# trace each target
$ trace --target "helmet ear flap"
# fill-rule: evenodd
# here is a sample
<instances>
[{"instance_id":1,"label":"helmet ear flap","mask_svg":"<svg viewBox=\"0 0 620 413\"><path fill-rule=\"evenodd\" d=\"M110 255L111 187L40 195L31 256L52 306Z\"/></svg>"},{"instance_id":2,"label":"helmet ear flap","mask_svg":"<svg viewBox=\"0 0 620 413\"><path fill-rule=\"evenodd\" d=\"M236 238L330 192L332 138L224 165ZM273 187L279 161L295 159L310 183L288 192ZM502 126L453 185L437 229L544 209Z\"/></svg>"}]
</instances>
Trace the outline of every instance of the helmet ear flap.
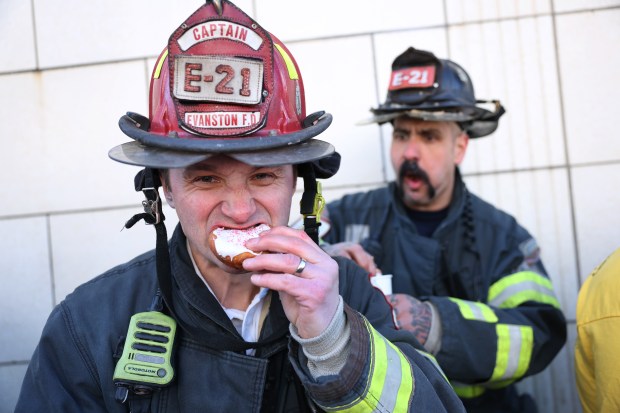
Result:
<instances>
[{"instance_id":1,"label":"helmet ear flap","mask_svg":"<svg viewBox=\"0 0 620 413\"><path fill-rule=\"evenodd\" d=\"M161 182L159 170L152 168L146 168L142 169L135 175L134 180L134 187L136 192L142 191L146 189L152 188L157 189L161 186Z\"/></svg>"},{"instance_id":2,"label":"helmet ear flap","mask_svg":"<svg viewBox=\"0 0 620 413\"><path fill-rule=\"evenodd\" d=\"M487 101L479 100L475 103L494 103L494 109L492 112L488 111L482 114L479 119L465 122L460 122L459 126L465 130L471 138L476 138L486 136L492 133L497 129L499 120L500 118L506 111L499 101L496 100L492 101Z\"/></svg>"},{"instance_id":3,"label":"helmet ear flap","mask_svg":"<svg viewBox=\"0 0 620 413\"><path fill-rule=\"evenodd\" d=\"M309 163L312 167L315 176L319 179L327 179L331 177L336 174L339 169L340 164L341 160L341 155L337 152L335 152L330 155L326 157L313 161ZM302 173L300 169L300 177Z\"/></svg>"}]
</instances>

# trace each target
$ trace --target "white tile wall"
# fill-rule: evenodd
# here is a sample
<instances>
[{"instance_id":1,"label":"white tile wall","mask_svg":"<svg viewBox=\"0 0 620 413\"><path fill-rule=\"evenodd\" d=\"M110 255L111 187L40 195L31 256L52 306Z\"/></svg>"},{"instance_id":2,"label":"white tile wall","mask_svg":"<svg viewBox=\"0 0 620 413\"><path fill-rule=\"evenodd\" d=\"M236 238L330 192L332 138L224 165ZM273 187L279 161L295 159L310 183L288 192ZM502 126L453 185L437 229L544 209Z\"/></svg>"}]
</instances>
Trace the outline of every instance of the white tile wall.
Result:
<instances>
[{"instance_id":1,"label":"white tile wall","mask_svg":"<svg viewBox=\"0 0 620 413\"><path fill-rule=\"evenodd\" d=\"M496 134L471 142L462 170L472 191L512 214L538 239L545 262L568 318L574 318L574 303L580 279L619 245L617 178L620 174L620 141L614 137L619 78L620 0L529 0L514 2L495 0L396 0L387 5L368 0L299 4L277 0L240 0L236 4L287 43L301 67L305 82L308 112L326 110L334 115L334 124L320 137L335 144L344 157L341 172L323 184L328 202L348 192L367 190L394 176L388 156L391 127L354 126L369 115L368 109L383 100L392 60L410 45L462 63L472 77L478 98L499 98L508 109ZM112 146L129 140L117 127L118 118L127 110L146 114L150 72L171 31L203 2L151 0L92 2L66 0L62 2L1 0L0 9L0 111L3 174L0 191L0 269L10 293L0 307L0 344L0 413L12 411L26 364L53 304L85 280L154 246L154 228L139 223L131 230L119 231L126 219L141 210L142 195L133 191L133 176L139 169L110 161L106 154ZM580 412L574 387L573 365L574 324L569 323L569 343L547 371L521 384L537 394L543 412ZM167 208L169 234L177 221L174 213ZM291 215L297 217L298 190Z\"/></svg>"},{"instance_id":2,"label":"white tile wall","mask_svg":"<svg viewBox=\"0 0 620 413\"><path fill-rule=\"evenodd\" d=\"M343 0L326 3L318 3L306 2L293 4L279 0L261 0L256 2L257 6L257 18L261 25L284 41L342 36L353 34L361 34L391 30L444 25L444 14L442 2L430 2L422 0L396 0L390 1L389 6L370 0Z\"/></svg>"},{"instance_id":3,"label":"white tile wall","mask_svg":"<svg viewBox=\"0 0 620 413\"><path fill-rule=\"evenodd\" d=\"M553 0L553 6L556 12L567 12L579 10L590 10L618 6L620 5L620 1L616 0Z\"/></svg>"},{"instance_id":4,"label":"white tile wall","mask_svg":"<svg viewBox=\"0 0 620 413\"><path fill-rule=\"evenodd\" d=\"M466 68L472 79L477 99L499 99L506 109L506 114L501 118L498 130L489 137L481 138L472 143L477 149L464 165L464 172L479 172L536 167L563 164L565 160L562 137L560 104L551 17L538 17L487 23L478 25L454 26L449 29L451 58Z\"/></svg>"},{"instance_id":5,"label":"white tile wall","mask_svg":"<svg viewBox=\"0 0 620 413\"><path fill-rule=\"evenodd\" d=\"M573 187L577 241L579 248L581 281L583 282L588 274L611 253L620 246L620 194L619 190L620 164L616 164L585 167L576 167L572 169L571 174L573 182Z\"/></svg>"},{"instance_id":6,"label":"white tile wall","mask_svg":"<svg viewBox=\"0 0 620 413\"><path fill-rule=\"evenodd\" d=\"M27 364L23 364L19 365L11 365L0 367L0 413L13 413L24 376L27 368Z\"/></svg>"},{"instance_id":7,"label":"white tile wall","mask_svg":"<svg viewBox=\"0 0 620 413\"><path fill-rule=\"evenodd\" d=\"M166 45L169 36L182 22L189 15L203 3L192 0L185 0L173 2L162 0L138 0L127 2L120 0L111 0L103 2L85 2L78 0L64 0L61 7L55 2L40 0L34 0L34 4L39 62L40 68L50 68L138 58L158 55Z\"/></svg>"},{"instance_id":8,"label":"white tile wall","mask_svg":"<svg viewBox=\"0 0 620 413\"><path fill-rule=\"evenodd\" d=\"M30 1L17 0L4 0L0 2L0 55L4 57L0 61L0 73L25 70L33 70L36 66L36 57L34 45L34 27L32 19L32 10Z\"/></svg>"},{"instance_id":9,"label":"white tile wall","mask_svg":"<svg viewBox=\"0 0 620 413\"><path fill-rule=\"evenodd\" d=\"M382 163L380 141L371 128L351 127L362 116L366 116L369 105L374 99L373 90L374 76L370 36L332 39L328 41L314 41L293 43L289 46L291 52L300 66L306 92L307 113L324 110L332 114L334 118L332 125L319 137L333 144L342 156L341 168L337 175L325 182L325 187L376 181L381 174ZM321 56L322 61L331 62L328 64L316 64L317 56Z\"/></svg>"},{"instance_id":10,"label":"white tile wall","mask_svg":"<svg viewBox=\"0 0 620 413\"><path fill-rule=\"evenodd\" d=\"M131 201L128 196L133 193L132 178L136 171L110 160L107 155L108 150L116 145L129 140L118 128L118 119L128 110L145 113L146 103L145 71L143 60L127 63L102 65L11 75L0 77L0 95L6 97L28 96L7 101L0 112L0 123L4 126L3 139L11 138L12 146L0 153L0 162L19 179L6 180L0 188L0 198L12 200L0 206L0 215L14 215L99 207ZM117 190L124 186L130 190L125 192Z\"/></svg>"},{"instance_id":11,"label":"white tile wall","mask_svg":"<svg viewBox=\"0 0 620 413\"><path fill-rule=\"evenodd\" d=\"M571 164L614 160L620 159L620 146L616 137L618 110L617 97L620 93L620 70L614 59L618 56L617 50L620 43L620 9L617 9L557 16L558 48L561 79L563 86L563 94L567 137Z\"/></svg>"},{"instance_id":12,"label":"white tile wall","mask_svg":"<svg viewBox=\"0 0 620 413\"><path fill-rule=\"evenodd\" d=\"M51 241L54 246L53 255L53 265L55 280L55 301L59 302L76 287L115 266L130 260L134 257L155 247L156 237L154 227L141 221L136 224L130 229L123 229L125 222L135 214L143 212L141 202L143 198L141 194L135 194L136 207L117 210L54 215L50 221ZM165 207L166 226L170 238L178 220L172 209Z\"/></svg>"},{"instance_id":13,"label":"white tile wall","mask_svg":"<svg viewBox=\"0 0 620 413\"><path fill-rule=\"evenodd\" d=\"M490 0L446 0L446 10L449 23L459 23L486 20L504 18L510 18L542 13L548 13L550 10L550 0L532 0L512 1Z\"/></svg>"},{"instance_id":14,"label":"white tile wall","mask_svg":"<svg viewBox=\"0 0 620 413\"><path fill-rule=\"evenodd\" d=\"M2 285L3 297L0 301L0 363L12 362L29 359L39 339L42 328L52 307L52 279L50 271L50 260L46 217L0 220L0 249L1 253L0 266L0 274L2 274Z\"/></svg>"}]
</instances>

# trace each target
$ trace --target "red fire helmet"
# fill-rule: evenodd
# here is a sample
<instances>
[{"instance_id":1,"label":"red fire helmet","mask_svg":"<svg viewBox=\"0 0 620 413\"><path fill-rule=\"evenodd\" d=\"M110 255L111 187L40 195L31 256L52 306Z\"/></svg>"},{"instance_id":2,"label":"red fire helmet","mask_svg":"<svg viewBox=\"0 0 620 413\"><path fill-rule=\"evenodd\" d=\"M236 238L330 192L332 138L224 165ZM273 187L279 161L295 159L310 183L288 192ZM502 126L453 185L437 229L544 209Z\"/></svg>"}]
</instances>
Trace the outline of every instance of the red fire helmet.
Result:
<instances>
[{"instance_id":1,"label":"red fire helmet","mask_svg":"<svg viewBox=\"0 0 620 413\"><path fill-rule=\"evenodd\" d=\"M119 162L155 168L172 168L189 166L216 154L225 154L245 163L258 166L307 163L336 154L332 144L312 138L321 133L330 125L332 118L329 113L319 112L306 116L304 88L299 68L295 60L284 44L228 0L208 1L195 12L171 35L167 46L157 60L151 77L149 118L130 112L119 119L120 129L134 140L110 149L109 156Z\"/></svg>"}]
</instances>

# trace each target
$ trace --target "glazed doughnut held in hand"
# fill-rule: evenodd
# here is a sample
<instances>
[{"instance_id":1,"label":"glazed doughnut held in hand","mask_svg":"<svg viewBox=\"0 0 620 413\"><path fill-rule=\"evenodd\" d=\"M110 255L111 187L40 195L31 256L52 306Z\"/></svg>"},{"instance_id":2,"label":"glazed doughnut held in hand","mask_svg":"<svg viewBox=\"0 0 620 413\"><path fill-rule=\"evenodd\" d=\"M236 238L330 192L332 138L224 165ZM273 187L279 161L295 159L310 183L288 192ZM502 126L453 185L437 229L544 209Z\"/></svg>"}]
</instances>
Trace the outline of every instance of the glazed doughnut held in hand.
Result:
<instances>
[{"instance_id":1,"label":"glazed doughnut held in hand","mask_svg":"<svg viewBox=\"0 0 620 413\"><path fill-rule=\"evenodd\" d=\"M252 238L258 237L260 233L270 229L269 225L261 224L256 226L245 229L230 229L221 227L214 230L209 236L208 242L212 251L218 259L227 265L239 270L243 270L243 261L248 258L254 257L262 253L252 251L245 247L245 242Z\"/></svg>"}]
</instances>

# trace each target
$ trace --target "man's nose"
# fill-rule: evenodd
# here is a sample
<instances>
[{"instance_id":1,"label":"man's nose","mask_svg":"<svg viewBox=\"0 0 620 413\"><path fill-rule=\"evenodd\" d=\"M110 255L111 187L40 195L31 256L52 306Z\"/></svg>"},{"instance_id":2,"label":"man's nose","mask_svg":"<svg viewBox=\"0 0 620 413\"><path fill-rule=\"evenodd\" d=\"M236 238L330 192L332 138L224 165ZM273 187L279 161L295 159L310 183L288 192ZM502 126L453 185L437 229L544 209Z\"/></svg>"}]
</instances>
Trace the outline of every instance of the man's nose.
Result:
<instances>
[{"instance_id":1,"label":"man's nose","mask_svg":"<svg viewBox=\"0 0 620 413\"><path fill-rule=\"evenodd\" d=\"M414 139L409 139L405 147L403 155L405 159L410 160L419 160L420 158L420 146L418 142Z\"/></svg>"},{"instance_id":2,"label":"man's nose","mask_svg":"<svg viewBox=\"0 0 620 413\"><path fill-rule=\"evenodd\" d=\"M251 193L246 189L231 190L222 204L222 212L236 222L242 223L249 220L256 210L256 206L255 201Z\"/></svg>"}]
</instances>

